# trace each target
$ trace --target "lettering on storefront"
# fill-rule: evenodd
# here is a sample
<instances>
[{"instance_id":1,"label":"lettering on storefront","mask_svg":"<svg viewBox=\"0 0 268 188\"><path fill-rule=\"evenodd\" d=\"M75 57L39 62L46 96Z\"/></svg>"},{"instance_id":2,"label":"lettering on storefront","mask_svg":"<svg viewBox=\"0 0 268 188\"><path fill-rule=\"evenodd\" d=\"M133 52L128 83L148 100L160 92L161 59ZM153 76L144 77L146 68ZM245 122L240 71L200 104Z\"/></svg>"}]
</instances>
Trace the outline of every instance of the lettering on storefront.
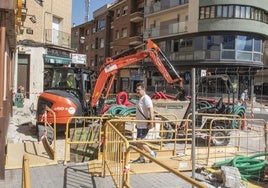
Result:
<instances>
[{"instance_id":1,"label":"lettering on storefront","mask_svg":"<svg viewBox=\"0 0 268 188\"><path fill-rule=\"evenodd\" d=\"M70 58L70 52L65 51L57 49L47 48L47 55L61 57L66 58Z\"/></svg>"}]
</instances>

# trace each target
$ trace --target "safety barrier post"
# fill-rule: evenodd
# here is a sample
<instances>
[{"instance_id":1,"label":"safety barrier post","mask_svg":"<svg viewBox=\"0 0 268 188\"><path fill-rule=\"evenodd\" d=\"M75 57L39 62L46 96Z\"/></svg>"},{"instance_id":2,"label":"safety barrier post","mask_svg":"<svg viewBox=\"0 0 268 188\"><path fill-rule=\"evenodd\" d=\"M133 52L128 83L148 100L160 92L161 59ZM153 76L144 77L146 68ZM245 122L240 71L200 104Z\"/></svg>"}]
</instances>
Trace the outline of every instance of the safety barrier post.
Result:
<instances>
[{"instance_id":1,"label":"safety barrier post","mask_svg":"<svg viewBox=\"0 0 268 188\"><path fill-rule=\"evenodd\" d=\"M264 133L265 135L265 152L268 153L268 122L266 122L265 127ZM266 154L265 158L267 162L268 159L268 156Z\"/></svg>"},{"instance_id":2,"label":"safety barrier post","mask_svg":"<svg viewBox=\"0 0 268 188\"><path fill-rule=\"evenodd\" d=\"M29 163L29 158L27 154L24 154L23 158L22 169L22 188L31 188L30 172Z\"/></svg>"}]
</instances>

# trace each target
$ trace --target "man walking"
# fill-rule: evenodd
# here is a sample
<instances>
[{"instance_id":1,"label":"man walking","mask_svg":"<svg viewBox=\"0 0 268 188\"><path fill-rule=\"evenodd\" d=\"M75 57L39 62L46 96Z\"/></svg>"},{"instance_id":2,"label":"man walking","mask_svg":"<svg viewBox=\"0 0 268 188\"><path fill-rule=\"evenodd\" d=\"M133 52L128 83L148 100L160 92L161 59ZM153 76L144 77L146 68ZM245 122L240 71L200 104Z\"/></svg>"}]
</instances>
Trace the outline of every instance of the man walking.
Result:
<instances>
[{"instance_id":1,"label":"man walking","mask_svg":"<svg viewBox=\"0 0 268 188\"><path fill-rule=\"evenodd\" d=\"M139 101L137 105L136 114L136 119L139 120L152 120L154 119L154 115L153 104L151 99L146 93L145 88L143 83L138 83L136 86L136 91L139 96ZM150 129L154 127L154 122L146 123L148 122L137 122L136 126L137 130L137 140L143 140L147 135ZM139 149L147 151L154 159L156 156L156 152L150 149L145 143L141 142L137 142L137 146ZM141 156L137 159L132 162L134 163L145 163L144 155L140 155Z\"/></svg>"}]
</instances>

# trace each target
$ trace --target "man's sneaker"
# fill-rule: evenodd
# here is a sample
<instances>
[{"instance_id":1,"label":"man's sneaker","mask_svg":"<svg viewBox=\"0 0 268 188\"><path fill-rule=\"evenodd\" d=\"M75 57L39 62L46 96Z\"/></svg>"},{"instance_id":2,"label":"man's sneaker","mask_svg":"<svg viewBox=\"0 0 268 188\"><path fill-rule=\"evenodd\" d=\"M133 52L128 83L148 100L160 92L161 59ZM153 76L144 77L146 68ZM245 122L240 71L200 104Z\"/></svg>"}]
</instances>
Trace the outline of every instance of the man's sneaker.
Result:
<instances>
[{"instance_id":1,"label":"man's sneaker","mask_svg":"<svg viewBox=\"0 0 268 188\"><path fill-rule=\"evenodd\" d=\"M152 150L151 157L156 158L156 154L157 155L155 151L153 151ZM149 162L152 163L151 159Z\"/></svg>"},{"instance_id":2,"label":"man's sneaker","mask_svg":"<svg viewBox=\"0 0 268 188\"><path fill-rule=\"evenodd\" d=\"M140 158L139 156L139 158L131 162L134 163L145 163L145 159L144 158Z\"/></svg>"}]
</instances>

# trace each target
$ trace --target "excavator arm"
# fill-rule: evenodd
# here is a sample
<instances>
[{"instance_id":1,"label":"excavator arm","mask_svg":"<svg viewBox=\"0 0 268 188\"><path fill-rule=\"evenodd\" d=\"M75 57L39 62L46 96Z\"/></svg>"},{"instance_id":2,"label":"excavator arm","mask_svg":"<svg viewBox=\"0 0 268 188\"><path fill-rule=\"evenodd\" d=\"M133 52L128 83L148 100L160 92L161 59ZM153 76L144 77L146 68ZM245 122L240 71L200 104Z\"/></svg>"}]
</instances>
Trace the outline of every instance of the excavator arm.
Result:
<instances>
[{"instance_id":1,"label":"excavator arm","mask_svg":"<svg viewBox=\"0 0 268 188\"><path fill-rule=\"evenodd\" d=\"M96 105L100 98L103 94L104 88L105 88L105 92L104 98L107 98L108 96L116 74L118 70L129 65L137 63L145 59L146 58L150 58L152 62L158 70L163 76L169 84L180 83L180 89L183 88L182 84L182 80L171 64L165 56L159 47L151 40L147 40L145 44L146 45L146 49L137 53L120 57L119 55L117 59L107 58L105 62L100 69L99 75L95 84L94 90L92 95L91 104L92 107L96 106ZM173 70L177 77L177 78L173 79L165 67L164 62ZM107 83L107 89L104 87Z\"/></svg>"}]
</instances>

